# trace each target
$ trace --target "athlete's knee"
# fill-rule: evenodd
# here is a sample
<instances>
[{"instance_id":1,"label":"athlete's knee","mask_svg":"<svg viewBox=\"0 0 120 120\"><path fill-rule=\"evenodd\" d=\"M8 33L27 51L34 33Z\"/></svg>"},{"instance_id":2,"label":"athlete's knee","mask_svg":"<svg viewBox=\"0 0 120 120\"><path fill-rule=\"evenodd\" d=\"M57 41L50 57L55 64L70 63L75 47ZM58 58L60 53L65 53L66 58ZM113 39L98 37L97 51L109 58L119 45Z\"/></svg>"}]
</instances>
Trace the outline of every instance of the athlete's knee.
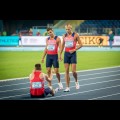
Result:
<instances>
[{"instance_id":1,"label":"athlete's knee","mask_svg":"<svg viewBox=\"0 0 120 120\"><path fill-rule=\"evenodd\" d=\"M65 73L69 73L69 68L66 68L65 71Z\"/></svg>"},{"instance_id":2,"label":"athlete's knee","mask_svg":"<svg viewBox=\"0 0 120 120\"><path fill-rule=\"evenodd\" d=\"M56 76L60 76L60 73L58 72L56 72Z\"/></svg>"},{"instance_id":3,"label":"athlete's knee","mask_svg":"<svg viewBox=\"0 0 120 120\"><path fill-rule=\"evenodd\" d=\"M60 72L57 70L55 70L56 75L58 73Z\"/></svg>"},{"instance_id":4,"label":"athlete's knee","mask_svg":"<svg viewBox=\"0 0 120 120\"><path fill-rule=\"evenodd\" d=\"M75 76L77 75L77 72L75 71L72 72L74 77Z\"/></svg>"},{"instance_id":5,"label":"athlete's knee","mask_svg":"<svg viewBox=\"0 0 120 120\"><path fill-rule=\"evenodd\" d=\"M47 74L51 74L51 70L49 70L51 69L47 70Z\"/></svg>"}]
</instances>

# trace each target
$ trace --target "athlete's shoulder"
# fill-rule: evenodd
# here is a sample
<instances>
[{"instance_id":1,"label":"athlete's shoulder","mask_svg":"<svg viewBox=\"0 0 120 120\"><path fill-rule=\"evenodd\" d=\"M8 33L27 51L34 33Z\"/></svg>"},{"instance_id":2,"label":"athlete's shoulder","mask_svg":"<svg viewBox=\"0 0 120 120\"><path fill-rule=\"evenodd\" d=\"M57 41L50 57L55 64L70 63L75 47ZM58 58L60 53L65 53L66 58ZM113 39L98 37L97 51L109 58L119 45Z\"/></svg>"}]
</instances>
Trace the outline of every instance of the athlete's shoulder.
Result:
<instances>
[{"instance_id":1,"label":"athlete's shoulder","mask_svg":"<svg viewBox=\"0 0 120 120\"><path fill-rule=\"evenodd\" d=\"M40 76L44 76L44 73L42 72L41 71Z\"/></svg>"},{"instance_id":2,"label":"athlete's shoulder","mask_svg":"<svg viewBox=\"0 0 120 120\"><path fill-rule=\"evenodd\" d=\"M61 39L58 35L56 39L59 40Z\"/></svg>"},{"instance_id":3,"label":"athlete's shoulder","mask_svg":"<svg viewBox=\"0 0 120 120\"><path fill-rule=\"evenodd\" d=\"M47 37L46 40L49 40L50 38L51 37Z\"/></svg>"},{"instance_id":4,"label":"athlete's shoulder","mask_svg":"<svg viewBox=\"0 0 120 120\"><path fill-rule=\"evenodd\" d=\"M47 36L46 41L48 41L48 37Z\"/></svg>"},{"instance_id":5,"label":"athlete's shoulder","mask_svg":"<svg viewBox=\"0 0 120 120\"><path fill-rule=\"evenodd\" d=\"M75 30L73 33L74 34L78 34Z\"/></svg>"},{"instance_id":6,"label":"athlete's shoulder","mask_svg":"<svg viewBox=\"0 0 120 120\"><path fill-rule=\"evenodd\" d=\"M31 81L34 77L34 73L32 72L29 76L29 80Z\"/></svg>"},{"instance_id":7,"label":"athlete's shoulder","mask_svg":"<svg viewBox=\"0 0 120 120\"><path fill-rule=\"evenodd\" d=\"M64 35L63 33L63 38L67 36L67 33L65 33Z\"/></svg>"},{"instance_id":8,"label":"athlete's shoulder","mask_svg":"<svg viewBox=\"0 0 120 120\"><path fill-rule=\"evenodd\" d=\"M45 74L41 72L40 77L42 79L46 78L45 77Z\"/></svg>"},{"instance_id":9,"label":"athlete's shoulder","mask_svg":"<svg viewBox=\"0 0 120 120\"><path fill-rule=\"evenodd\" d=\"M58 36L56 34L54 38L56 41L58 38Z\"/></svg>"},{"instance_id":10,"label":"athlete's shoulder","mask_svg":"<svg viewBox=\"0 0 120 120\"><path fill-rule=\"evenodd\" d=\"M77 36L79 36L79 33L75 32L73 33Z\"/></svg>"}]
</instances>

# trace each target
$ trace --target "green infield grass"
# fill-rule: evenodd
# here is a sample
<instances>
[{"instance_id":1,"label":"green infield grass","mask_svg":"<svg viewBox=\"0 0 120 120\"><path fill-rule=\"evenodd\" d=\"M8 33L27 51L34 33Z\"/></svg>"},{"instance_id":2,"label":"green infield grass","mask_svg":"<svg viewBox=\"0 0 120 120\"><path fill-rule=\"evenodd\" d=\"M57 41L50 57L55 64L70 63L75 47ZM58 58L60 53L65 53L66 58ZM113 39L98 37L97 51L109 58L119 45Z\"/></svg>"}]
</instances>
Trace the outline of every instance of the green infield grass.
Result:
<instances>
[{"instance_id":1,"label":"green infield grass","mask_svg":"<svg viewBox=\"0 0 120 120\"><path fill-rule=\"evenodd\" d=\"M24 51L12 52L14 51L6 52L1 51L0 54L0 80L15 78L26 77L28 77L31 72L34 68L34 66L36 63L40 63L42 64L42 71L46 73L46 69L45 64L46 61L43 62L45 63L41 63L41 58L43 53L42 51L30 51L28 52ZM108 67L116 66L120 66L120 52L111 52L113 51L107 52L109 51L103 52L97 52L77 51L77 71L92 69ZM60 69L59 69L62 74L65 70L64 69L64 65L62 60L60 63ZM71 69L70 70L71 72Z\"/></svg>"}]
</instances>

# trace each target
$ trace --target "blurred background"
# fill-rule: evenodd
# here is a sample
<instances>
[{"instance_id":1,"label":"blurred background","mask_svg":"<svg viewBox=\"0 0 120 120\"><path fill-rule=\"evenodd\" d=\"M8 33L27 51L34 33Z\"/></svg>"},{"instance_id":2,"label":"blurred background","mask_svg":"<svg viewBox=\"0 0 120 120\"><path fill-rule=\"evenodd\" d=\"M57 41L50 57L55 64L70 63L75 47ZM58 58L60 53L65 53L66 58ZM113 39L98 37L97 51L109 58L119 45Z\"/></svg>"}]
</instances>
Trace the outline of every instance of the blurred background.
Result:
<instances>
[{"instance_id":1,"label":"blurred background","mask_svg":"<svg viewBox=\"0 0 120 120\"><path fill-rule=\"evenodd\" d=\"M32 31L32 35L34 36L38 33L36 32L40 32L40 35L44 36L45 34L46 36L45 32L47 27L53 27L54 29L55 34L60 36L64 34L65 30L64 29L65 24L70 23L71 23L73 27L73 31L75 31L79 33L81 35L105 35L109 33L107 32L111 29L113 30L115 35L120 35L120 20L0 20L0 34L1 36L5 36L18 35L19 32L26 36L29 35L29 32Z\"/></svg>"},{"instance_id":2,"label":"blurred background","mask_svg":"<svg viewBox=\"0 0 120 120\"><path fill-rule=\"evenodd\" d=\"M39 63L41 60L41 56L43 55L43 51L46 45L46 39L48 36L46 29L48 27L52 27L54 31L55 35L60 36L62 42L62 35L66 33L65 29L65 25L69 22L72 26L75 32L79 33L80 40L82 41L83 47L77 51L78 56L77 61L78 59L78 65L77 70L83 70L101 68L106 67L119 66L120 64L120 20L0 20L0 80L4 79L15 78L25 77L28 76L31 71L32 70L35 63ZM115 35L113 44L113 48L110 48L108 38L108 34L111 29ZM65 72L63 62L60 62L60 72ZM42 70L46 73L46 71L45 62L44 62ZM103 42L99 45L101 37L103 41ZM8 72L9 69L9 74Z\"/></svg>"},{"instance_id":3,"label":"blurred background","mask_svg":"<svg viewBox=\"0 0 120 120\"><path fill-rule=\"evenodd\" d=\"M23 46L45 46L45 38L44 36L48 36L46 29L48 27L52 27L56 36L61 36L61 39L64 33L65 35L65 28L64 28L67 23L70 23L72 26L73 31L79 33L80 38L83 44L83 46L98 46L99 42L99 39L102 38L103 40L102 46L109 46L108 37L107 37L110 30L112 30L114 34L115 37L113 46L120 46L120 20L0 20L0 47L3 46L21 46L21 43L19 41L20 34L22 36L21 40L23 44L22 45ZM34 37L36 36L41 36L43 37Z\"/></svg>"}]
</instances>

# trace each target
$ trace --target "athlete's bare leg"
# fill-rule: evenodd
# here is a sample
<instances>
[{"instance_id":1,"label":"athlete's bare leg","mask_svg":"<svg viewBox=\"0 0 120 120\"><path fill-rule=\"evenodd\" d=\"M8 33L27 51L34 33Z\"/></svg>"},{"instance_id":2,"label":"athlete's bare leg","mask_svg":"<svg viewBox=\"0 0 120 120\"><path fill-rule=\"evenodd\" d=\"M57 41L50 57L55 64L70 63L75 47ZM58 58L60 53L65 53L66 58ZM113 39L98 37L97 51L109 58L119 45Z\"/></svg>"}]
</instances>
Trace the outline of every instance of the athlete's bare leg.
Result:
<instances>
[{"instance_id":1,"label":"athlete's bare leg","mask_svg":"<svg viewBox=\"0 0 120 120\"><path fill-rule=\"evenodd\" d=\"M74 76L75 80L76 89L79 89L80 88L77 76L76 68L76 64L72 64L71 66L72 68L73 78Z\"/></svg>"},{"instance_id":2,"label":"athlete's bare leg","mask_svg":"<svg viewBox=\"0 0 120 120\"><path fill-rule=\"evenodd\" d=\"M65 77L66 83L66 87L69 87L70 82L69 71L69 66L71 65L66 63L64 64L65 68Z\"/></svg>"},{"instance_id":3,"label":"athlete's bare leg","mask_svg":"<svg viewBox=\"0 0 120 120\"><path fill-rule=\"evenodd\" d=\"M78 79L77 78L76 65L77 64L71 64L71 66L74 79L75 77L75 81L76 83Z\"/></svg>"},{"instance_id":4,"label":"athlete's bare leg","mask_svg":"<svg viewBox=\"0 0 120 120\"><path fill-rule=\"evenodd\" d=\"M60 77L59 68L54 68L54 71L58 80L59 84L60 82Z\"/></svg>"},{"instance_id":5,"label":"athlete's bare leg","mask_svg":"<svg viewBox=\"0 0 120 120\"><path fill-rule=\"evenodd\" d=\"M51 68L49 66L47 69L47 74L49 78L51 74ZM50 82L52 81L48 82L48 86L52 86L52 82Z\"/></svg>"}]
</instances>

